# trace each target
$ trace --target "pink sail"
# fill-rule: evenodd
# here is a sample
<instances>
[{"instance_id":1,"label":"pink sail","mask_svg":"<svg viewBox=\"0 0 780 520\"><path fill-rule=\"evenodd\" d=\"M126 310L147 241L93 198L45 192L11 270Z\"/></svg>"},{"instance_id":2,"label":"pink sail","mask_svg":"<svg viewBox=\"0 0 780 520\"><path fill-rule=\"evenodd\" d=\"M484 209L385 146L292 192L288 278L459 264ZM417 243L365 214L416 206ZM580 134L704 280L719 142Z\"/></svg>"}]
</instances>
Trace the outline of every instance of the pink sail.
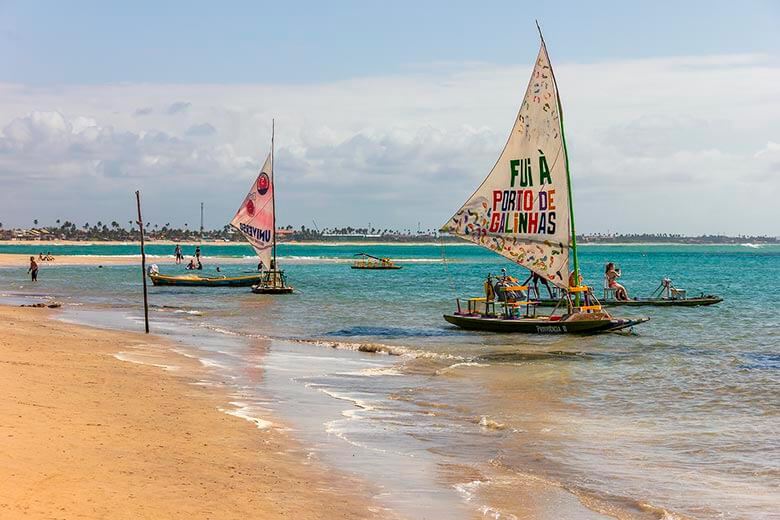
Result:
<instances>
[{"instance_id":1,"label":"pink sail","mask_svg":"<svg viewBox=\"0 0 780 520\"><path fill-rule=\"evenodd\" d=\"M275 227L274 217L273 176L273 161L272 154L269 154L257 178L253 183L247 195L230 224L234 228L241 232L255 250L260 260L267 270L271 264Z\"/></svg>"}]
</instances>

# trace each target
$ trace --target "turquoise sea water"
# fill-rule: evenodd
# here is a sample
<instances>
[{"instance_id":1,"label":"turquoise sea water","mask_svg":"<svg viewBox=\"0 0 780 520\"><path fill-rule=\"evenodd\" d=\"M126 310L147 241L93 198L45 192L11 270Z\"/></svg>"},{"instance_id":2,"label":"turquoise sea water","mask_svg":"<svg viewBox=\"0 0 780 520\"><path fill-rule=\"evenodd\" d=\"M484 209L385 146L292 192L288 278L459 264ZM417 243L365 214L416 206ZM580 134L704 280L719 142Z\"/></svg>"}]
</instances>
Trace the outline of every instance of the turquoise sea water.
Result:
<instances>
[{"instance_id":1,"label":"turquoise sea water","mask_svg":"<svg viewBox=\"0 0 780 520\"><path fill-rule=\"evenodd\" d=\"M597 511L646 518L680 515L697 518L774 518L780 501L780 318L775 306L773 284L780 274L780 246L582 246L580 258L586 281L599 288L604 264L613 260L623 269L623 281L632 295L648 295L666 275L691 294L719 293L726 301L714 307L685 309L655 308L613 309L613 314L650 316L652 320L629 333L575 338L502 335L463 332L446 324L440 316L452 310L455 297L478 294L485 274L505 268L522 279L522 270L488 252L473 246L393 245L369 246L282 245L280 259L297 294L286 297L255 296L245 289L151 288L152 329L179 336L214 370L229 376L247 409L270 409L298 428L298 433L326 462L383 484L382 502L412 517L435 516L445 511L454 518L482 511L500 518L513 518L513 493L532 478L564 491ZM26 281L26 266L0 269L0 291L8 302L50 297L66 303L66 314L84 321L134 328L140 315L140 267L56 266L42 265L37 286ZM205 256L234 258L222 266L225 273L252 269L251 249L236 245L203 246ZM400 260L403 270L379 272L349 270L348 261L359 251ZM136 255L138 245L46 246L52 254ZM2 244L0 253L36 254L39 247ZM146 252L160 257L172 255L173 246L150 245ZM221 261L215 257L205 263L207 272ZM182 269L161 264L163 273Z\"/></svg>"}]
</instances>

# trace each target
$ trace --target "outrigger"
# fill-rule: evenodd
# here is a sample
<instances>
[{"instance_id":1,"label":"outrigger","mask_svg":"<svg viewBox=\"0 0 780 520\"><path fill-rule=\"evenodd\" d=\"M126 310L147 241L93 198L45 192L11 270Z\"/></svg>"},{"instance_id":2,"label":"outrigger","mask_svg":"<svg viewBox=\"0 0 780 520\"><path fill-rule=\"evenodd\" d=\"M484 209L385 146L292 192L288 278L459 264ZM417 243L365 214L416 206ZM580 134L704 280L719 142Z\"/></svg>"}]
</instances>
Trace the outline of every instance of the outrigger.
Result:
<instances>
[{"instance_id":1,"label":"outrigger","mask_svg":"<svg viewBox=\"0 0 780 520\"><path fill-rule=\"evenodd\" d=\"M351 266L352 269L379 270L394 270L401 269L402 266L395 264L390 258L381 258L364 253L358 253L354 255L360 257L360 258L354 261Z\"/></svg>"},{"instance_id":2,"label":"outrigger","mask_svg":"<svg viewBox=\"0 0 780 520\"><path fill-rule=\"evenodd\" d=\"M284 272L278 268L276 249L275 188L274 177L274 139L275 125L272 119L271 150L258 176L230 224L235 229L241 232L256 252L259 259L258 269L261 278L252 286L251 292L261 294L288 294L293 292L293 288L287 284ZM264 270L267 265L269 270Z\"/></svg>"},{"instance_id":3,"label":"outrigger","mask_svg":"<svg viewBox=\"0 0 780 520\"><path fill-rule=\"evenodd\" d=\"M446 321L464 329L498 332L543 333L596 333L620 330L648 321L647 317L615 318L603 309L590 288L582 284L579 269L568 159L563 124L563 114L557 87L544 40L539 29L541 41L539 52L525 96L509 138L498 160L482 184L441 230L482 246L530 270L560 289L563 295L550 315L537 315L538 300L527 298L528 286L503 283L496 292L488 279L485 297L469 298L465 309L457 299L457 312L443 315ZM570 275L570 257L573 265Z\"/></svg>"}]
</instances>

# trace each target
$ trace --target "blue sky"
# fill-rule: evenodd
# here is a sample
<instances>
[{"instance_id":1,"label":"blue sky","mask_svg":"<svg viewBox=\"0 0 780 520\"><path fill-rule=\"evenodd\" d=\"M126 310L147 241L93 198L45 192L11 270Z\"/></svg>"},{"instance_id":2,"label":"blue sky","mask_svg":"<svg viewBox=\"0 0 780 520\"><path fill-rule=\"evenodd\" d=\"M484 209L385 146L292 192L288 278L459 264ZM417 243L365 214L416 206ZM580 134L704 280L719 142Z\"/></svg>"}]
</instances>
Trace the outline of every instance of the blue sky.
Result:
<instances>
[{"instance_id":1,"label":"blue sky","mask_svg":"<svg viewBox=\"0 0 780 520\"><path fill-rule=\"evenodd\" d=\"M775 2L692 1L612 2L497 2L449 1L223 2L141 2L0 2L3 25L0 64L1 80L40 83L165 82L169 83L312 82L398 73L433 62L487 62L511 65L526 60L525 51L538 45L533 19L540 20L556 62L586 62L625 58L753 52L776 53L780 47L777 28L780 17L780 5Z\"/></svg>"},{"instance_id":2,"label":"blue sky","mask_svg":"<svg viewBox=\"0 0 780 520\"><path fill-rule=\"evenodd\" d=\"M179 224L194 220L200 200L207 202L209 226L218 227L227 222L267 151L270 117L277 117L280 221L298 226L316 218L320 226L368 223L401 228L439 227L487 173L502 147L525 88L538 45L534 17L542 24L561 88L571 149L579 230L592 231L778 234L774 202L780 194L780 7L771 2L556 2L273 2L0 2L0 184L0 223L29 226L31 220L126 221L132 207L126 194L142 188L151 218Z\"/></svg>"}]
</instances>

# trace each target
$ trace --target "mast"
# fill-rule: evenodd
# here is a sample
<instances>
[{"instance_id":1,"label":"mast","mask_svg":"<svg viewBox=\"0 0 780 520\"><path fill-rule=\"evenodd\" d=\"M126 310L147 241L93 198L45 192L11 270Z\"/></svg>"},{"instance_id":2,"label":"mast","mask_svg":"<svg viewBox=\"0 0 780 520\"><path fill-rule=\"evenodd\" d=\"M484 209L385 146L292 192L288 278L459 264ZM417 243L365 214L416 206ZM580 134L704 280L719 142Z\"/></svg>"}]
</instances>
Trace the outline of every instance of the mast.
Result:
<instances>
[{"instance_id":1,"label":"mast","mask_svg":"<svg viewBox=\"0 0 780 520\"><path fill-rule=\"evenodd\" d=\"M573 259L573 276L575 285L579 286L579 269L577 249L573 202L573 194L570 175L568 154L565 136L563 118L563 111L558 88L557 83L551 61L550 62L550 71L555 88L557 106L559 115L562 144L563 149L567 184L569 195L568 199L570 219L571 237L571 244ZM536 24L545 53L549 55L547 52L546 43L543 37L541 29L537 20ZM576 296L577 303L579 306L580 293L577 291Z\"/></svg>"},{"instance_id":2,"label":"mast","mask_svg":"<svg viewBox=\"0 0 780 520\"><path fill-rule=\"evenodd\" d=\"M271 163L271 178L273 215L272 226L272 240L273 238L272 253L274 271L278 270L278 267L276 257L276 231L275 192L276 190L274 176L274 148L275 126L275 120L272 118ZM276 285L276 274L271 275L274 277L274 285Z\"/></svg>"}]
</instances>

